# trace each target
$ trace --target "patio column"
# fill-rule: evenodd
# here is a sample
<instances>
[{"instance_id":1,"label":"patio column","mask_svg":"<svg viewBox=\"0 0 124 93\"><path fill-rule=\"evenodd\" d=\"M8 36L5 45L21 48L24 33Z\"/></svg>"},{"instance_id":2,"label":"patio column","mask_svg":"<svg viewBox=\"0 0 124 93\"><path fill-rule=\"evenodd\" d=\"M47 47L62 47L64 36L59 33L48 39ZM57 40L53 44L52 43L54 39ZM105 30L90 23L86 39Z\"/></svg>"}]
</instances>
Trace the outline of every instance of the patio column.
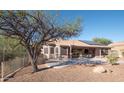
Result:
<instances>
[{"instance_id":1,"label":"patio column","mask_svg":"<svg viewBox=\"0 0 124 93\"><path fill-rule=\"evenodd\" d=\"M56 55L56 47L54 47L54 57L57 58Z\"/></svg>"},{"instance_id":2,"label":"patio column","mask_svg":"<svg viewBox=\"0 0 124 93\"><path fill-rule=\"evenodd\" d=\"M44 54L44 45L43 48L41 50L41 54Z\"/></svg>"},{"instance_id":3,"label":"patio column","mask_svg":"<svg viewBox=\"0 0 124 93\"><path fill-rule=\"evenodd\" d=\"M58 50L58 55L60 59L61 56L61 47L59 45Z\"/></svg>"},{"instance_id":4,"label":"patio column","mask_svg":"<svg viewBox=\"0 0 124 93\"><path fill-rule=\"evenodd\" d=\"M68 57L68 47L66 50L67 54L67 59Z\"/></svg>"},{"instance_id":5,"label":"patio column","mask_svg":"<svg viewBox=\"0 0 124 93\"><path fill-rule=\"evenodd\" d=\"M72 58L72 46L70 44L70 58Z\"/></svg>"},{"instance_id":6,"label":"patio column","mask_svg":"<svg viewBox=\"0 0 124 93\"><path fill-rule=\"evenodd\" d=\"M101 58L101 49L99 49L99 55Z\"/></svg>"},{"instance_id":7,"label":"patio column","mask_svg":"<svg viewBox=\"0 0 124 93\"><path fill-rule=\"evenodd\" d=\"M50 58L50 46L48 46L48 58Z\"/></svg>"}]
</instances>

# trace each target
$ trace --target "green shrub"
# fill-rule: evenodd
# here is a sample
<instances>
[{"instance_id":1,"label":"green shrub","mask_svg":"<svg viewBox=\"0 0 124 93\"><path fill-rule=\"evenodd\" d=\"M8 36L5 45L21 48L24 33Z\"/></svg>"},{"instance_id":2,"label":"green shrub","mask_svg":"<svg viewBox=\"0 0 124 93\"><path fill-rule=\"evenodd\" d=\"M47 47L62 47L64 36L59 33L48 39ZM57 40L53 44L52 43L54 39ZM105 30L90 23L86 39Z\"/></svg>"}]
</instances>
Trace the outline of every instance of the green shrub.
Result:
<instances>
[{"instance_id":1,"label":"green shrub","mask_svg":"<svg viewBox=\"0 0 124 93\"><path fill-rule=\"evenodd\" d=\"M111 54L107 56L107 59L109 63L113 65L118 63L117 62L117 61L119 57L117 55Z\"/></svg>"}]
</instances>

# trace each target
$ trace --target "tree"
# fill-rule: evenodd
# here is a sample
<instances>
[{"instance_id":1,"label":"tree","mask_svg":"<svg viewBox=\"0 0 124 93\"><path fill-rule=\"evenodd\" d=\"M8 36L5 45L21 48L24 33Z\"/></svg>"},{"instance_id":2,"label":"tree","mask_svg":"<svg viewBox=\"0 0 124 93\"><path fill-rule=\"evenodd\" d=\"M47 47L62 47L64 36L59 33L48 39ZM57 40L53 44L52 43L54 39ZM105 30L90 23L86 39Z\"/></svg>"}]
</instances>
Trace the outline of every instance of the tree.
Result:
<instances>
[{"instance_id":1,"label":"tree","mask_svg":"<svg viewBox=\"0 0 124 93\"><path fill-rule=\"evenodd\" d=\"M95 42L105 45L107 45L111 43L112 43L112 41L108 39L104 38L93 38L92 40Z\"/></svg>"},{"instance_id":2,"label":"tree","mask_svg":"<svg viewBox=\"0 0 124 93\"><path fill-rule=\"evenodd\" d=\"M14 59L16 57L22 57L25 53L25 49L22 45L18 45L19 41L18 43L18 40L4 36L0 36L0 62L3 61L3 54L4 56L4 61L8 61L10 59ZM3 53L4 50L4 55Z\"/></svg>"},{"instance_id":3,"label":"tree","mask_svg":"<svg viewBox=\"0 0 124 93\"><path fill-rule=\"evenodd\" d=\"M40 54L41 49L43 45L55 40L59 38L65 39L70 38L70 37L79 35L79 34L81 30L81 23L80 19L76 19L72 22L64 22L61 17L56 13L53 15L52 15L47 11L48 12L42 11L0 11L0 30L2 30L0 33L1 34L15 39L19 40L19 44L23 45L25 47L29 54L31 59L31 64L33 68L33 72L34 72L38 71L37 62L37 60Z\"/></svg>"}]
</instances>

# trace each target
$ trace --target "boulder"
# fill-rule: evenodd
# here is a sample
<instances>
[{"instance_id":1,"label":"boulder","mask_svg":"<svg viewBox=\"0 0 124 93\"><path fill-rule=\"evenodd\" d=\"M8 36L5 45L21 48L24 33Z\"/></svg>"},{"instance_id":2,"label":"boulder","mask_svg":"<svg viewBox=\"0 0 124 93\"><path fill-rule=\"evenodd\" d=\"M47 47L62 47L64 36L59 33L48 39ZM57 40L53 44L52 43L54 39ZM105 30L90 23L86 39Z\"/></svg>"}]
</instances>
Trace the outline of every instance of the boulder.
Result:
<instances>
[{"instance_id":1,"label":"boulder","mask_svg":"<svg viewBox=\"0 0 124 93\"><path fill-rule=\"evenodd\" d=\"M85 66L92 67L97 66L94 64L85 64Z\"/></svg>"},{"instance_id":2,"label":"boulder","mask_svg":"<svg viewBox=\"0 0 124 93\"><path fill-rule=\"evenodd\" d=\"M108 71L103 67L101 66L96 66L98 67L94 67L93 72L96 73L104 73Z\"/></svg>"}]
</instances>

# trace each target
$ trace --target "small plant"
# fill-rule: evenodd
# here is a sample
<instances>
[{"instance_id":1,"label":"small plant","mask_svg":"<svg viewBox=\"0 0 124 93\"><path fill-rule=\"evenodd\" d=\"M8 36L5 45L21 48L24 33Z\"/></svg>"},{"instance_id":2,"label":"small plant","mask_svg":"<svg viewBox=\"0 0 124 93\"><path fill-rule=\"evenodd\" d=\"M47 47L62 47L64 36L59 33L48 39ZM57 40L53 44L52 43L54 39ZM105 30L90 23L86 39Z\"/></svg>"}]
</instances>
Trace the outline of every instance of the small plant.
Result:
<instances>
[{"instance_id":1,"label":"small plant","mask_svg":"<svg viewBox=\"0 0 124 93\"><path fill-rule=\"evenodd\" d=\"M110 64L115 65L117 64L117 61L119 57L117 55L111 54L107 56L107 59Z\"/></svg>"}]
</instances>

